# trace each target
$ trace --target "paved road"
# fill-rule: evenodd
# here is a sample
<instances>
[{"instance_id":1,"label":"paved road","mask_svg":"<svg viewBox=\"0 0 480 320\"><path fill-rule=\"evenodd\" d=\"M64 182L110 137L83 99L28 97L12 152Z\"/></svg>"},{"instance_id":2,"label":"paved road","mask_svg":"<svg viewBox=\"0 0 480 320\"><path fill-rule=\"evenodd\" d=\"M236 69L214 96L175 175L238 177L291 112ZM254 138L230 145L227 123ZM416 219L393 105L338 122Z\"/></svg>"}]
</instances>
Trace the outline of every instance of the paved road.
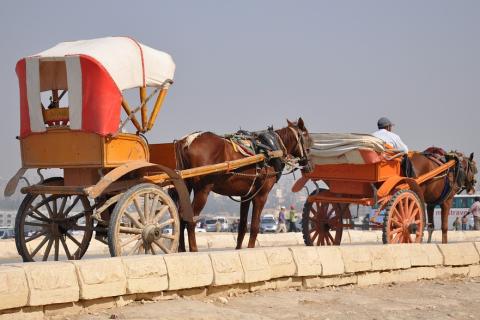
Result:
<instances>
[{"instance_id":1,"label":"paved road","mask_svg":"<svg viewBox=\"0 0 480 320\"><path fill-rule=\"evenodd\" d=\"M353 320L428 319L480 319L480 278L474 279L440 280L422 281L407 284L374 286L365 288L353 286L313 290L291 291L286 290L252 293L223 300L207 297L196 300L179 299L142 304L135 303L125 307L68 317L73 320L136 319L216 319L220 320L231 319L306 319Z\"/></svg>"}]
</instances>

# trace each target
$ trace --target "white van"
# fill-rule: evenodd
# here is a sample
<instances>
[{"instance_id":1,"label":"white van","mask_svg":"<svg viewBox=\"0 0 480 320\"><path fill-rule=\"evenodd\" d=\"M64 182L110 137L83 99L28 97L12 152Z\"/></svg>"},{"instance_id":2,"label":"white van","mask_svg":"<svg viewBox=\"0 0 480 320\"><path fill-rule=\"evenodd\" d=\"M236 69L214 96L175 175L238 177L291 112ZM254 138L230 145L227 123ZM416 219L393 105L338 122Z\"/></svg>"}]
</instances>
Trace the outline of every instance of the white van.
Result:
<instances>
[{"instance_id":1,"label":"white van","mask_svg":"<svg viewBox=\"0 0 480 320\"><path fill-rule=\"evenodd\" d=\"M217 230L217 221L219 221L220 225L220 230L221 232L225 232L229 230L228 222L226 218L224 217L218 216L208 219L206 219L205 224L205 230L208 232L216 232Z\"/></svg>"}]
</instances>

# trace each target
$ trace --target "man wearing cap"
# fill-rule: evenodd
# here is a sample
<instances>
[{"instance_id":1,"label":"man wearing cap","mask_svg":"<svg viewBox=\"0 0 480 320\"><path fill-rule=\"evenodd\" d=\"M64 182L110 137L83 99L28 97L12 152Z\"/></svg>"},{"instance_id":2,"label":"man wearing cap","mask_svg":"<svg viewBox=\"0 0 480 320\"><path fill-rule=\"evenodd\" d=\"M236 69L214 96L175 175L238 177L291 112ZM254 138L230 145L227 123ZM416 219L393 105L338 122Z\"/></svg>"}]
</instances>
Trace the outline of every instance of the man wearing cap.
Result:
<instances>
[{"instance_id":1,"label":"man wearing cap","mask_svg":"<svg viewBox=\"0 0 480 320\"><path fill-rule=\"evenodd\" d=\"M377 121L378 130L371 134L382 140L393 147L393 149L401 151L408 154L408 148L402 141L400 137L396 134L392 132L392 128L394 125L388 118L382 117Z\"/></svg>"}]
</instances>

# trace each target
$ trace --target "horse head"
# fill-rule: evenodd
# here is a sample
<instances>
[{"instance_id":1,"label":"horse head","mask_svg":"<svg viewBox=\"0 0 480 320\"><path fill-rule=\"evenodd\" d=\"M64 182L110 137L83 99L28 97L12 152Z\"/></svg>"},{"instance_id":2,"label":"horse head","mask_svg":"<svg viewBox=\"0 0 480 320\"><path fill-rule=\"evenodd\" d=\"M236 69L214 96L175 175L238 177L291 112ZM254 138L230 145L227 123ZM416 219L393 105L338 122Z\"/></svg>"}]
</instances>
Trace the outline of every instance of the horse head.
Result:
<instances>
[{"instance_id":1,"label":"horse head","mask_svg":"<svg viewBox=\"0 0 480 320\"><path fill-rule=\"evenodd\" d=\"M290 155L294 157L299 159L298 164L302 167L302 171L311 171L311 167L309 163L308 156L309 150L313 144L313 141L304 123L303 119L300 117L297 122L292 122L287 119L288 127L287 133L289 130L293 135L293 144L289 151Z\"/></svg>"},{"instance_id":2,"label":"horse head","mask_svg":"<svg viewBox=\"0 0 480 320\"><path fill-rule=\"evenodd\" d=\"M475 193L476 175L478 171L475 160L474 159L474 153L471 153L469 157L468 158L464 157L462 165L465 169L465 185L467 193L471 195Z\"/></svg>"},{"instance_id":3,"label":"horse head","mask_svg":"<svg viewBox=\"0 0 480 320\"><path fill-rule=\"evenodd\" d=\"M475 193L476 175L478 172L475 160L474 159L474 153L471 153L469 157L466 156L459 152L454 152L458 159L459 163L459 169L457 177L457 183L461 189L464 189L470 195Z\"/></svg>"}]
</instances>

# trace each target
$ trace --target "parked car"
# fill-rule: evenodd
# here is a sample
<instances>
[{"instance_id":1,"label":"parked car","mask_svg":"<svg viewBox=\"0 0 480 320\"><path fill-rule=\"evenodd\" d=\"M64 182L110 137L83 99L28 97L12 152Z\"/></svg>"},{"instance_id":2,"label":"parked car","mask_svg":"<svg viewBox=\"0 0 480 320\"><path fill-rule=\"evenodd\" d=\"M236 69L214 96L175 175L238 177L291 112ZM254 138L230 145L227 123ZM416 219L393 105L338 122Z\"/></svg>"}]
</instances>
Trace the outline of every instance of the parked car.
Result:
<instances>
[{"instance_id":1,"label":"parked car","mask_svg":"<svg viewBox=\"0 0 480 320\"><path fill-rule=\"evenodd\" d=\"M276 232L278 223L277 222L273 215L268 214L270 215L265 215L261 217L260 226L260 233L274 233Z\"/></svg>"},{"instance_id":2,"label":"parked car","mask_svg":"<svg viewBox=\"0 0 480 320\"><path fill-rule=\"evenodd\" d=\"M226 218L224 217L215 217L211 219L207 219L205 222L205 230L208 232L216 232L217 230L217 220L220 224L220 231L223 232L228 231L229 229L228 223Z\"/></svg>"}]
</instances>

